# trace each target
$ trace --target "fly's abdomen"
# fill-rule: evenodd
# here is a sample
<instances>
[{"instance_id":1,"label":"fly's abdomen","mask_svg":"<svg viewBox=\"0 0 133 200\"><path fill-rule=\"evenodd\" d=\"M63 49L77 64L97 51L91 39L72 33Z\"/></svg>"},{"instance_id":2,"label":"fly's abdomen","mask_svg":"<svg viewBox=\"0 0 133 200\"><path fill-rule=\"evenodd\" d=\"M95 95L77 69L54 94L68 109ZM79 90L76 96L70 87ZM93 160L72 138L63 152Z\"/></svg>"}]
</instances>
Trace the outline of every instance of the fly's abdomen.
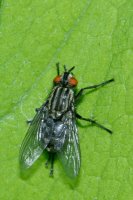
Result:
<instances>
[{"instance_id":1,"label":"fly's abdomen","mask_svg":"<svg viewBox=\"0 0 133 200\"><path fill-rule=\"evenodd\" d=\"M64 112L68 110L68 109L71 105L74 99L74 98L73 94L74 95L73 91L69 88L60 87L56 87L52 93L49 100L49 110L53 113L57 112L58 113L62 114Z\"/></svg>"}]
</instances>

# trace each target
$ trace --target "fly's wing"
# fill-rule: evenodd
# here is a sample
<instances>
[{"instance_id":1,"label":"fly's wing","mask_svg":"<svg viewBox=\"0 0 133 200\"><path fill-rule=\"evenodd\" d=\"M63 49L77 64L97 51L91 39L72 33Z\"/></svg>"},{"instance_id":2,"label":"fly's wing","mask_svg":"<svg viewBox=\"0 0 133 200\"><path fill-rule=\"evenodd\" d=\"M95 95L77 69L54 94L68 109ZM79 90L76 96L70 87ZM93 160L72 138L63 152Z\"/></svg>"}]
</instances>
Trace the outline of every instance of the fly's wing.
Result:
<instances>
[{"instance_id":1,"label":"fly's wing","mask_svg":"<svg viewBox=\"0 0 133 200\"><path fill-rule=\"evenodd\" d=\"M65 139L64 144L61 150L57 153L60 160L67 174L70 178L73 178L77 176L79 172L80 168L81 161L80 160L80 151L78 137L76 123L75 118L72 113L71 110L64 115L62 120L67 126L67 128L65 130Z\"/></svg>"},{"instance_id":2,"label":"fly's wing","mask_svg":"<svg viewBox=\"0 0 133 200\"><path fill-rule=\"evenodd\" d=\"M38 113L35 116L32 121L25 137L22 143L20 150L20 166L23 168L29 168L37 159L40 156L47 144L41 145L41 122L43 118L44 120L46 113L46 107L42 107Z\"/></svg>"}]
</instances>

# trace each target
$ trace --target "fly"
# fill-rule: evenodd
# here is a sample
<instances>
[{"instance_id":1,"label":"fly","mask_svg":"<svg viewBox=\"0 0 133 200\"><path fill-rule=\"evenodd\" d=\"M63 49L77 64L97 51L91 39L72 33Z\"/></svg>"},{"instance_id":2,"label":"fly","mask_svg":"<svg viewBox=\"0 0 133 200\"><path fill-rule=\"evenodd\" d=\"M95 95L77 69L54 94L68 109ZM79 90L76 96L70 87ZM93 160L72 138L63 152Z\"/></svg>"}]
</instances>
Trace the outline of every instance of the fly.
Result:
<instances>
[{"instance_id":1,"label":"fly","mask_svg":"<svg viewBox=\"0 0 133 200\"><path fill-rule=\"evenodd\" d=\"M111 79L98 84L80 89L76 95L74 88L77 86L78 82L74 76L72 72L75 67L74 66L67 71L66 66L64 66L64 71L62 75L60 74L59 63L57 63L57 76L53 79L54 85L53 89L45 103L41 107L36 110L36 114L32 121L29 121L30 125L26 135L22 143L20 150L20 164L23 169L28 168L37 160L44 150L47 151L49 156L46 165L47 167L49 162L51 163L50 176L54 175L53 174L53 167L55 155L59 158L67 175L72 178L77 176L79 173L81 163L79 142L76 123L76 119L84 120L89 122L103 129L112 135L112 131L100 124L96 121L90 118L85 118L78 114L75 108L78 99L82 96L84 91L86 90L99 88L110 83L114 81L114 79Z\"/></svg>"}]
</instances>

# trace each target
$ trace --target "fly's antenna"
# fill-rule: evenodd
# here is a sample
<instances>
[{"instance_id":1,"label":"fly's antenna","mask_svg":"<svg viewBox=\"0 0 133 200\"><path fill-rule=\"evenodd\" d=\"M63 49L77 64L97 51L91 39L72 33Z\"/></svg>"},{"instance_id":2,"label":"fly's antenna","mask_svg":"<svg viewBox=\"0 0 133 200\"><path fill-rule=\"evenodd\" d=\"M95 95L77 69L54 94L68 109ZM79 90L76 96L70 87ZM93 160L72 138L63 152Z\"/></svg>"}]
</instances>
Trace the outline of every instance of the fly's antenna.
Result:
<instances>
[{"instance_id":1,"label":"fly's antenna","mask_svg":"<svg viewBox=\"0 0 133 200\"><path fill-rule=\"evenodd\" d=\"M64 71L67 72L66 65L64 65Z\"/></svg>"},{"instance_id":2,"label":"fly's antenna","mask_svg":"<svg viewBox=\"0 0 133 200\"><path fill-rule=\"evenodd\" d=\"M57 71L57 75L60 75L59 65L59 61L57 64L56 62Z\"/></svg>"},{"instance_id":3,"label":"fly's antenna","mask_svg":"<svg viewBox=\"0 0 133 200\"><path fill-rule=\"evenodd\" d=\"M69 73L76 67L74 66L68 70Z\"/></svg>"}]
</instances>

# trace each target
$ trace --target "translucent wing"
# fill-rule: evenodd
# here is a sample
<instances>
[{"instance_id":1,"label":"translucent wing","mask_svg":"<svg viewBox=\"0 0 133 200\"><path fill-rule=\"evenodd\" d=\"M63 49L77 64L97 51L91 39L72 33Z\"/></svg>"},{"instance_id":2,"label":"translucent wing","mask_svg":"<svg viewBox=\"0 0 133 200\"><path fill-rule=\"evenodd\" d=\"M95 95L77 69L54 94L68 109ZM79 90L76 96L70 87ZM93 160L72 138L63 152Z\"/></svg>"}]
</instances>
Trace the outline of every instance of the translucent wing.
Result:
<instances>
[{"instance_id":1,"label":"translucent wing","mask_svg":"<svg viewBox=\"0 0 133 200\"><path fill-rule=\"evenodd\" d=\"M31 123L26 135L22 143L20 150L20 164L22 168L27 168L31 166L37 159L41 154L46 147L47 145L47 143L44 143L42 147L41 142L42 134L41 132L42 122L45 123L41 120L44 119L47 112L46 109L46 107L42 107L40 111L36 114L32 122Z\"/></svg>"},{"instance_id":2,"label":"translucent wing","mask_svg":"<svg viewBox=\"0 0 133 200\"><path fill-rule=\"evenodd\" d=\"M68 125L67 126L67 130L66 128L64 135L65 133L65 141L63 146L61 150L57 153L60 160L68 176L72 178L77 176L79 172L80 168L80 162L81 164L80 157L80 151L78 139L77 129L75 121L75 117L73 117L73 115L71 111L68 111L63 117L64 124Z\"/></svg>"}]
</instances>

